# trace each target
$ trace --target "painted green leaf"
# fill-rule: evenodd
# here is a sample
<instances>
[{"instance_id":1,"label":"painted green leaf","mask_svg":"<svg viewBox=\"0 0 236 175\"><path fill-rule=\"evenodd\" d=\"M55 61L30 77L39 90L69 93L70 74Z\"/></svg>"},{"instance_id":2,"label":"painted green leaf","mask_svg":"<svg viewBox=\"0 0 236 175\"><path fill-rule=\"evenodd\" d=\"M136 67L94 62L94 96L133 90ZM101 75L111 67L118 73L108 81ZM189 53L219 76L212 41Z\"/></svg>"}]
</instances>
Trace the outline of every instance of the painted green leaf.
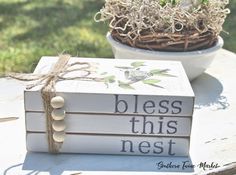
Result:
<instances>
[{"instance_id":1,"label":"painted green leaf","mask_svg":"<svg viewBox=\"0 0 236 175\"><path fill-rule=\"evenodd\" d=\"M161 69L154 69L150 71L151 74L156 75L157 75L161 73Z\"/></svg>"},{"instance_id":2,"label":"painted green leaf","mask_svg":"<svg viewBox=\"0 0 236 175\"><path fill-rule=\"evenodd\" d=\"M134 90L136 88L134 88L129 84L124 82L118 81L119 85L119 87L123 88L124 89L130 89Z\"/></svg>"},{"instance_id":3,"label":"painted green leaf","mask_svg":"<svg viewBox=\"0 0 236 175\"><path fill-rule=\"evenodd\" d=\"M177 76L166 73L163 73L159 74L159 76L171 77L175 77Z\"/></svg>"},{"instance_id":4,"label":"painted green leaf","mask_svg":"<svg viewBox=\"0 0 236 175\"><path fill-rule=\"evenodd\" d=\"M131 63L131 66L135 67L133 68L137 68L143 66L144 66L144 62L140 62L139 61Z\"/></svg>"},{"instance_id":5,"label":"painted green leaf","mask_svg":"<svg viewBox=\"0 0 236 175\"><path fill-rule=\"evenodd\" d=\"M157 83L158 83L162 80L152 79L149 79L141 81L145 84L159 88L164 88L161 86L157 85Z\"/></svg>"},{"instance_id":6,"label":"painted green leaf","mask_svg":"<svg viewBox=\"0 0 236 175\"><path fill-rule=\"evenodd\" d=\"M113 76L110 76L104 77L104 82L107 83L114 83L115 81L115 76L111 75Z\"/></svg>"},{"instance_id":7,"label":"painted green leaf","mask_svg":"<svg viewBox=\"0 0 236 175\"><path fill-rule=\"evenodd\" d=\"M115 66L115 68L122 69L133 69L133 67L123 66Z\"/></svg>"},{"instance_id":8,"label":"painted green leaf","mask_svg":"<svg viewBox=\"0 0 236 175\"><path fill-rule=\"evenodd\" d=\"M131 85L127 84L119 84L119 88L120 87L124 89L130 89L134 90L135 88L134 89Z\"/></svg>"},{"instance_id":9,"label":"painted green leaf","mask_svg":"<svg viewBox=\"0 0 236 175\"><path fill-rule=\"evenodd\" d=\"M165 88L156 84L149 84L147 85L154 86L155 87L164 89Z\"/></svg>"},{"instance_id":10,"label":"painted green leaf","mask_svg":"<svg viewBox=\"0 0 236 175\"><path fill-rule=\"evenodd\" d=\"M145 84L155 84L160 82L160 80L154 79L148 79L141 81Z\"/></svg>"},{"instance_id":11,"label":"painted green leaf","mask_svg":"<svg viewBox=\"0 0 236 175\"><path fill-rule=\"evenodd\" d=\"M157 69L153 69L155 70L151 70L150 72L152 75L156 75L170 77L176 77L176 76L169 74L168 75L169 69L163 69L165 70Z\"/></svg>"}]
</instances>

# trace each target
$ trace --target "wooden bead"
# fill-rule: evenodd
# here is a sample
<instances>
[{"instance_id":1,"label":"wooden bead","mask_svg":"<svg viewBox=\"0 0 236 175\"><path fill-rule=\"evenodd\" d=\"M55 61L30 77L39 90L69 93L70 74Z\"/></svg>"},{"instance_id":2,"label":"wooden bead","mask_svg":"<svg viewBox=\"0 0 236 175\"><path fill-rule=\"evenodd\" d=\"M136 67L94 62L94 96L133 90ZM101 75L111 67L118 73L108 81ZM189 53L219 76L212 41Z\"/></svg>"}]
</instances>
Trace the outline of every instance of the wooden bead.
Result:
<instances>
[{"instance_id":1,"label":"wooden bead","mask_svg":"<svg viewBox=\"0 0 236 175\"><path fill-rule=\"evenodd\" d=\"M53 135L53 140L56 142L64 142L65 138L65 132L54 132Z\"/></svg>"},{"instance_id":2,"label":"wooden bead","mask_svg":"<svg viewBox=\"0 0 236 175\"><path fill-rule=\"evenodd\" d=\"M51 106L56 109L61 108L64 106L64 98L63 98L60 96L55 96L57 97L53 97L51 100Z\"/></svg>"},{"instance_id":3,"label":"wooden bead","mask_svg":"<svg viewBox=\"0 0 236 175\"><path fill-rule=\"evenodd\" d=\"M63 121L54 121L52 124L53 129L56 131L61 132L59 131L63 131L67 128L66 127L65 121L61 120Z\"/></svg>"},{"instance_id":4,"label":"wooden bead","mask_svg":"<svg viewBox=\"0 0 236 175\"><path fill-rule=\"evenodd\" d=\"M56 120L64 120L65 116L65 112L66 113L64 109L60 108L61 109L54 109L51 114L53 119Z\"/></svg>"}]
</instances>

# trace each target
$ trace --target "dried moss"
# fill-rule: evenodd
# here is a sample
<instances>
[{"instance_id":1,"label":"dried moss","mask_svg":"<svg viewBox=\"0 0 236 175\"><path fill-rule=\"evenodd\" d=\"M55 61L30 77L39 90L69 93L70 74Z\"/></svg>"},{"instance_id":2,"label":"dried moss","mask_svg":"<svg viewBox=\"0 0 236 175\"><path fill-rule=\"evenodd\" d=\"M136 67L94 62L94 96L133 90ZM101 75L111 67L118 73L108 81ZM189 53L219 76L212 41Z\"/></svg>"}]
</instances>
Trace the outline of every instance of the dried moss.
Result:
<instances>
[{"instance_id":1,"label":"dried moss","mask_svg":"<svg viewBox=\"0 0 236 175\"><path fill-rule=\"evenodd\" d=\"M222 30L222 26L229 11L226 7L230 0L174 0L123 0L106 0L105 5L95 16L95 20L98 22L105 21L109 21L109 26L114 38L134 47L137 47L137 42L141 42L142 46L153 49L148 43L144 44L141 38L144 36L155 36L158 34L168 34L167 38L172 38L173 34L178 34L181 39L186 38L186 36L205 36L209 37L209 32L212 40L216 38ZM202 37L194 38L194 40L203 38ZM185 51L186 49L186 42L185 44ZM174 39L178 40L178 37ZM161 45L166 45L166 43Z\"/></svg>"}]
</instances>

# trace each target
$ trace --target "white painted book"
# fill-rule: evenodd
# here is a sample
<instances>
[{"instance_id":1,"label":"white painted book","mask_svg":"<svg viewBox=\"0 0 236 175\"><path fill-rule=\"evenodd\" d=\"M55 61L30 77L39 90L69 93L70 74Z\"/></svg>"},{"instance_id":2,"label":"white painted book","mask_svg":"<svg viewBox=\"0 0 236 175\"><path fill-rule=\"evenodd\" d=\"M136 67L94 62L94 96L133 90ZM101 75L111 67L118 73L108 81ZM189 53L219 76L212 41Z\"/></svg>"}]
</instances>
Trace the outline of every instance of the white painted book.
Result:
<instances>
[{"instance_id":1,"label":"white painted book","mask_svg":"<svg viewBox=\"0 0 236 175\"><path fill-rule=\"evenodd\" d=\"M82 58L71 58L68 64L72 64L76 62L86 63L76 67L77 70L66 74L55 83L56 95L64 99L63 107L58 107L65 112L65 118L58 123L55 118L53 129L57 132L63 130L65 137L60 152L63 153L84 153L107 154L145 155L168 156L188 156L191 125L194 102L194 94L190 84L182 66L180 62L166 61L129 60ZM28 151L44 152L48 152L48 146L46 120L41 92L42 84L29 90L25 90L24 98L26 119L27 145ZM42 57L33 74L39 75L44 74L48 74L57 61L58 57Z\"/></svg>"},{"instance_id":2,"label":"white painted book","mask_svg":"<svg viewBox=\"0 0 236 175\"><path fill-rule=\"evenodd\" d=\"M141 155L164 156L188 156L189 148L189 138L179 138L157 137L140 137L122 136L100 135L93 135L71 134L66 134L64 142L60 151L62 153L79 153L106 154ZM48 148L47 137L45 133L27 133L27 150L30 151L44 152L48 152Z\"/></svg>"},{"instance_id":3,"label":"white painted book","mask_svg":"<svg viewBox=\"0 0 236 175\"><path fill-rule=\"evenodd\" d=\"M129 60L109 59L71 58L68 64L78 61L88 63L89 67L77 66L80 70L66 74L65 77L81 77L74 80L68 80L58 81L55 86L57 94L65 99L65 111L73 113L86 113L121 114L143 115L180 116L192 116L194 101L194 94L188 79L180 62L169 61ZM36 87L25 91L25 110L28 112L43 112L43 102L41 96L41 86ZM36 74L47 74L57 61L58 57L42 57L34 72Z\"/></svg>"},{"instance_id":4,"label":"white painted book","mask_svg":"<svg viewBox=\"0 0 236 175\"><path fill-rule=\"evenodd\" d=\"M101 134L124 135L132 135L155 136L164 136L173 137L178 136L185 137L189 137L191 132L191 117L178 117L146 116L124 115L115 115L93 114L66 114L65 121L66 128L65 131L66 133L89 134ZM26 130L29 132L46 132L46 119L44 113L40 113L26 112Z\"/></svg>"}]
</instances>

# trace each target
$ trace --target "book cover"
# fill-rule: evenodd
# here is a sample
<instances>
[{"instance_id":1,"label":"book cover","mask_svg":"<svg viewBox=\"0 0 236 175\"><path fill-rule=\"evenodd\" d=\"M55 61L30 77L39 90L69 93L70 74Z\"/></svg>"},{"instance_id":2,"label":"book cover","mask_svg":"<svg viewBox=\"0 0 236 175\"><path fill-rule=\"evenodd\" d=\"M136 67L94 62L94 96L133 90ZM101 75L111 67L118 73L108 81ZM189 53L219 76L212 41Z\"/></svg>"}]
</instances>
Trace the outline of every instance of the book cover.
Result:
<instances>
[{"instance_id":1,"label":"book cover","mask_svg":"<svg viewBox=\"0 0 236 175\"><path fill-rule=\"evenodd\" d=\"M74 68L78 71L71 71L64 75L61 75L62 79L56 83L56 93L65 99L65 108L66 112L81 113L94 113L117 114L153 115L180 116L192 116L194 101L194 94L188 79L180 62L168 61L129 60L109 59L71 58L68 64L72 64L75 62L80 62L86 64L84 68L83 64ZM40 90L42 86L38 86L25 91L25 110L28 112L36 111L41 112L43 111L43 104ZM51 68L56 62L58 58L56 57L43 57L38 64L34 73L37 74L47 74ZM65 78L69 79L71 80L65 80Z\"/></svg>"}]
</instances>

